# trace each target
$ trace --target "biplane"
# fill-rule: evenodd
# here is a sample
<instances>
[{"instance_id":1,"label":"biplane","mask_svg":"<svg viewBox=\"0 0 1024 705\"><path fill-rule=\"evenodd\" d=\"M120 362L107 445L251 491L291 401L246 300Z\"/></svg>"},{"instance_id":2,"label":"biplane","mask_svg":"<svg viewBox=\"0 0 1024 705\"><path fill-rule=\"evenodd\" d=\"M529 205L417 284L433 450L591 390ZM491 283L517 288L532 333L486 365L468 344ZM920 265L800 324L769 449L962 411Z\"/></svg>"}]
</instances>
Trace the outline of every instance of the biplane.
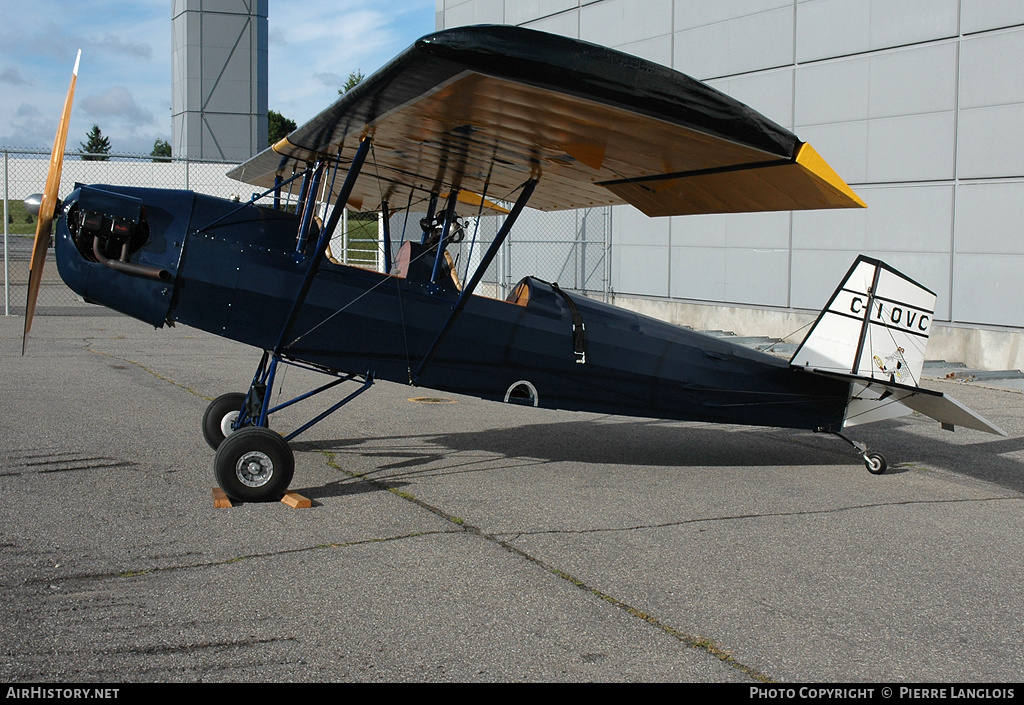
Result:
<instances>
[{"instance_id":1,"label":"biplane","mask_svg":"<svg viewBox=\"0 0 1024 705\"><path fill-rule=\"evenodd\" d=\"M489 266L525 207L548 211L628 203L649 216L859 207L865 204L809 145L752 109L674 70L594 44L509 26L475 26L428 34L286 138L229 172L231 177L263 189L244 203L182 190L80 184L58 205L56 191L74 84L73 78L41 207L25 326L29 331L52 214L56 213L55 247L60 276L85 300L110 307L155 326L185 324L262 350L249 390L225 393L210 404L201 423L204 438L215 451L215 477L228 496L243 501L277 500L291 482L295 460L288 442L369 389L378 379L513 404L621 415L795 428L833 433L852 444L874 474L886 470L885 457L842 435L847 427L918 410L950 428L959 425L999 434L1001 430L953 400L919 385L936 295L878 260L859 256L790 361L611 306L528 276L503 301L475 293ZM346 206L383 212L384 272L347 265L332 257L328 247ZM447 251L455 241L477 235L460 217L504 213L493 239L477 243L478 265L460 276ZM275 412L343 385L326 409L283 435L268 427ZM324 373L324 384L289 400L274 399L275 379L285 365ZM400 213L416 213L412 236L395 239L389 224ZM293 208L281 206L285 189L297 194Z\"/></svg>"}]
</instances>

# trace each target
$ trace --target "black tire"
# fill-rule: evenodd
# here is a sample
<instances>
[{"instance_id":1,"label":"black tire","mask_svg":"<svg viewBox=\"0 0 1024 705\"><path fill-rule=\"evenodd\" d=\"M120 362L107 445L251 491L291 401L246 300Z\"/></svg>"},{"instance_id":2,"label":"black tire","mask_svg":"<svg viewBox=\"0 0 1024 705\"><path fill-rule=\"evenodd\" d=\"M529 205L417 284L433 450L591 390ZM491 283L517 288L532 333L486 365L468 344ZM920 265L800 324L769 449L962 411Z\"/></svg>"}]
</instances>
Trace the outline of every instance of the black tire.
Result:
<instances>
[{"instance_id":1,"label":"black tire","mask_svg":"<svg viewBox=\"0 0 1024 705\"><path fill-rule=\"evenodd\" d=\"M226 436L225 428L230 428L230 423L237 417L243 406L246 397L245 393L229 393L217 397L207 408L202 419L202 428L204 439L215 451L224 440Z\"/></svg>"},{"instance_id":2,"label":"black tire","mask_svg":"<svg viewBox=\"0 0 1024 705\"><path fill-rule=\"evenodd\" d=\"M294 455L287 442L276 432L260 427L245 427L226 437L217 450L214 461L214 474L219 485L231 499L246 502L268 502L281 500L291 481L294 471Z\"/></svg>"},{"instance_id":3,"label":"black tire","mask_svg":"<svg viewBox=\"0 0 1024 705\"><path fill-rule=\"evenodd\" d=\"M864 455L865 464L869 472L876 475L883 474L887 468L887 463L886 459L882 454L875 452L871 452Z\"/></svg>"}]
</instances>

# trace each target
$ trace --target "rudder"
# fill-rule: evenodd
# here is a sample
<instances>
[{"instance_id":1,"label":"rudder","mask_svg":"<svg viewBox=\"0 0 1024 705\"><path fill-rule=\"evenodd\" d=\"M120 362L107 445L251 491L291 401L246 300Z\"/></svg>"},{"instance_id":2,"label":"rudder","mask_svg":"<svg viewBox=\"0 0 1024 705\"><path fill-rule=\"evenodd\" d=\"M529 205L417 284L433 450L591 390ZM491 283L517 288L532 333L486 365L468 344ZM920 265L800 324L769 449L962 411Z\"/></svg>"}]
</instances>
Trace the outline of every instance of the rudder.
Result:
<instances>
[{"instance_id":1,"label":"rudder","mask_svg":"<svg viewBox=\"0 0 1024 705\"><path fill-rule=\"evenodd\" d=\"M919 387L935 308L936 294L883 262L861 255L856 260L790 361L791 365L816 374L850 381L850 396L844 421L846 427L892 418L916 411L937 420L948 430L961 426L1005 436L1003 430L943 393Z\"/></svg>"},{"instance_id":2,"label":"rudder","mask_svg":"<svg viewBox=\"0 0 1024 705\"><path fill-rule=\"evenodd\" d=\"M790 363L795 366L903 385L918 386L935 309L936 294L879 260L860 255L856 260L792 358Z\"/></svg>"}]
</instances>

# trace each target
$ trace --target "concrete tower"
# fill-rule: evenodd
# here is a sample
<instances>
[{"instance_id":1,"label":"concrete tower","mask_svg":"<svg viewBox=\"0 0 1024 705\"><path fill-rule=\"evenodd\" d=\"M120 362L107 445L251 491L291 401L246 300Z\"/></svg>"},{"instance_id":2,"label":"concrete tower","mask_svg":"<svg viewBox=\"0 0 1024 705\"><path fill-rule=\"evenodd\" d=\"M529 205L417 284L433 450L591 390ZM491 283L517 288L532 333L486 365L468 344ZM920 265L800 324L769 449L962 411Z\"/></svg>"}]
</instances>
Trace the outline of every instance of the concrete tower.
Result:
<instances>
[{"instance_id":1,"label":"concrete tower","mask_svg":"<svg viewBox=\"0 0 1024 705\"><path fill-rule=\"evenodd\" d=\"M268 0L173 0L172 15L172 131L173 156L236 162L243 161L267 146L268 44Z\"/></svg>"}]
</instances>

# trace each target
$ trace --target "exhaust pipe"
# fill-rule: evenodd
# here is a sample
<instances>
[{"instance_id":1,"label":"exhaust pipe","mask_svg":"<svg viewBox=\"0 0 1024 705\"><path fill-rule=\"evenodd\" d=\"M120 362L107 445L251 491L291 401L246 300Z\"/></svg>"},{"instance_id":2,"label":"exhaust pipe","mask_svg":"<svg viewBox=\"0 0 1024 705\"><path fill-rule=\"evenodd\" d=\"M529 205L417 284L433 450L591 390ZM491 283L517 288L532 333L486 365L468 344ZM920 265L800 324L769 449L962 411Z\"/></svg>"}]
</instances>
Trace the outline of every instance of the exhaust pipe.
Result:
<instances>
[{"instance_id":1,"label":"exhaust pipe","mask_svg":"<svg viewBox=\"0 0 1024 705\"><path fill-rule=\"evenodd\" d=\"M114 270L131 275L167 282L172 278L170 272L164 269L137 264L127 261L128 243L124 244L122 248L121 259L115 260L107 258L100 251L98 237L94 237L92 250L96 261Z\"/></svg>"}]
</instances>

